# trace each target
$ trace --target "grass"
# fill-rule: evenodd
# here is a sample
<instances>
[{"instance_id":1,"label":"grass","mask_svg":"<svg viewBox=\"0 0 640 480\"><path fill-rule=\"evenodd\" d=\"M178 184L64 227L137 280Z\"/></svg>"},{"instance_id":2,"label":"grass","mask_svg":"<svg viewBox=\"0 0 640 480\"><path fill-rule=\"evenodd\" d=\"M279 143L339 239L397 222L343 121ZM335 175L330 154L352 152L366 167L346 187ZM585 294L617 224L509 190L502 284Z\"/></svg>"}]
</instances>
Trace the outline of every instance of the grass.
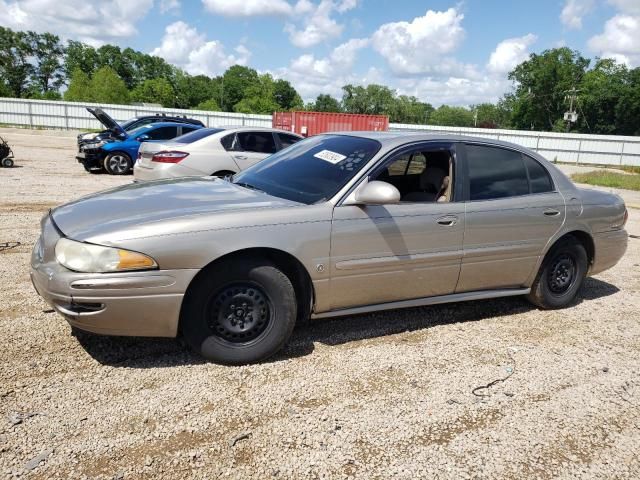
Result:
<instances>
[{"instance_id":1,"label":"grass","mask_svg":"<svg viewBox=\"0 0 640 480\"><path fill-rule=\"evenodd\" d=\"M571 177L574 182L609 187L640 191L640 174L631 174L633 175L612 172L610 171L592 171L590 172L573 174Z\"/></svg>"}]
</instances>

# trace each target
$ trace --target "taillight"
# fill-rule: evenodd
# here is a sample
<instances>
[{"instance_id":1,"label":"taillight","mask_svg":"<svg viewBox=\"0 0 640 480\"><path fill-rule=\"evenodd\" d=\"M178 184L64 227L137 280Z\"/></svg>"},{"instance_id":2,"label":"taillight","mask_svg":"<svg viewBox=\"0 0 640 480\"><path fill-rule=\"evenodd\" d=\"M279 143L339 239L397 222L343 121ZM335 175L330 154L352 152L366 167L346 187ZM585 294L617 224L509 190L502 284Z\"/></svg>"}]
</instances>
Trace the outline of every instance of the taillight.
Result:
<instances>
[{"instance_id":1,"label":"taillight","mask_svg":"<svg viewBox=\"0 0 640 480\"><path fill-rule=\"evenodd\" d=\"M178 163L188 156L189 153L177 151L162 151L153 155L152 160L153 162L164 163Z\"/></svg>"},{"instance_id":2,"label":"taillight","mask_svg":"<svg viewBox=\"0 0 640 480\"><path fill-rule=\"evenodd\" d=\"M142 157L142 155L140 151L138 151L137 158L139 161Z\"/></svg>"},{"instance_id":3,"label":"taillight","mask_svg":"<svg viewBox=\"0 0 640 480\"><path fill-rule=\"evenodd\" d=\"M622 225L623 229L626 224L628 219L628 210L629 209L625 208L624 216Z\"/></svg>"}]
</instances>

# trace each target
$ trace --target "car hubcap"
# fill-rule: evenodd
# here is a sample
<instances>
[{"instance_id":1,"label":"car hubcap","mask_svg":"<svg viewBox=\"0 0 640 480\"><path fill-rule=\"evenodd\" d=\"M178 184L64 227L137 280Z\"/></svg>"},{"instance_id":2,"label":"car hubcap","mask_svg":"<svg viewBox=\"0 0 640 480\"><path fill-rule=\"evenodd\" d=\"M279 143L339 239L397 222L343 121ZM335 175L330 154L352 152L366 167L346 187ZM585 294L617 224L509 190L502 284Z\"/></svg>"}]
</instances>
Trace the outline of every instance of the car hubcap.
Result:
<instances>
[{"instance_id":1,"label":"car hubcap","mask_svg":"<svg viewBox=\"0 0 640 480\"><path fill-rule=\"evenodd\" d=\"M218 336L232 343L244 343L256 339L266 330L269 322L271 309L269 299L260 287L247 283L239 283L225 287L214 296L211 311L209 328Z\"/></svg>"},{"instance_id":2,"label":"car hubcap","mask_svg":"<svg viewBox=\"0 0 640 480\"><path fill-rule=\"evenodd\" d=\"M562 254L554 259L548 274L549 286L552 293L557 294L564 294L572 287L575 276L576 266L574 259L567 254Z\"/></svg>"},{"instance_id":3,"label":"car hubcap","mask_svg":"<svg viewBox=\"0 0 640 480\"><path fill-rule=\"evenodd\" d=\"M127 159L120 155L110 157L109 166L112 171L118 173L123 173L127 170L128 164Z\"/></svg>"}]
</instances>

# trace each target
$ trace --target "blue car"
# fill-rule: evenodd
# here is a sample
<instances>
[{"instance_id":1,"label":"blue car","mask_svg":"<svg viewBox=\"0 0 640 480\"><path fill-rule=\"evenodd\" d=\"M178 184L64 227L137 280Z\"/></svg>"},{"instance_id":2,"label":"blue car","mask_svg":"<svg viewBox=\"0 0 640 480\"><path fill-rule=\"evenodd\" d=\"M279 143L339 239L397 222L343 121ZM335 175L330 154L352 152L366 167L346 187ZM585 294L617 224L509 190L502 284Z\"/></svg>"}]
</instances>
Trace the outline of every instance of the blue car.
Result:
<instances>
[{"instance_id":1,"label":"blue car","mask_svg":"<svg viewBox=\"0 0 640 480\"><path fill-rule=\"evenodd\" d=\"M130 173L138 155L138 150L142 142L149 141L166 141L201 128L201 126L175 122L158 122L142 126L127 132L121 129L115 136L83 144L76 158L88 172L97 173L104 171L113 175L124 175ZM113 130L120 126L105 113L105 118L100 118L101 122L109 129Z\"/></svg>"}]
</instances>

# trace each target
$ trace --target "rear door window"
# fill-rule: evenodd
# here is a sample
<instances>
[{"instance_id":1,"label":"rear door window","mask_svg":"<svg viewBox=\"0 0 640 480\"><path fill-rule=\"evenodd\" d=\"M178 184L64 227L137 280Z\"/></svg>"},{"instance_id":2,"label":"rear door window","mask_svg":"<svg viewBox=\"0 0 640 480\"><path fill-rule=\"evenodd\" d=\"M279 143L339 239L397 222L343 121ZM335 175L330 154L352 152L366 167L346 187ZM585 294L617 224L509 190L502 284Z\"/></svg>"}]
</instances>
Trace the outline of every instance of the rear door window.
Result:
<instances>
[{"instance_id":1,"label":"rear door window","mask_svg":"<svg viewBox=\"0 0 640 480\"><path fill-rule=\"evenodd\" d=\"M302 139L293 135L279 133L276 135L278 135L282 148L285 148L301 140Z\"/></svg>"},{"instance_id":2,"label":"rear door window","mask_svg":"<svg viewBox=\"0 0 640 480\"><path fill-rule=\"evenodd\" d=\"M223 137L221 140L221 143L223 147L226 151L231 151L236 149L237 145L236 139L236 135L237 134L233 133Z\"/></svg>"},{"instance_id":3,"label":"rear door window","mask_svg":"<svg viewBox=\"0 0 640 480\"><path fill-rule=\"evenodd\" d=\"M553 185L549 174L545 168L540 163L529 156L523 155L525 164L529 174L529 179L531 187L531 193L541 193L553 191Z\"/></svg>"},{"instance_id":4,"label":"rear door window","mask_svg":"<svg viewBox=\"0 0 640 480\"><path fill-rule=\"evenodd\" d=\"M270 154L276 151L275 143L272 132L263 132L241 132L237 134L238 141L241 151Z\"/></svg>"},{"instance_id":5,"label":"rear door window","mask_svg":"<svg viewBox=\"0 0 640 480\"><path fill-rule=\"evenodd\" d=\"M469 178L470 200L485 200L502 198L525 195L529 194L529 185L526 168L521 153L501 148L477 145L466 145Z\"/></svg>"}]
</instances>

